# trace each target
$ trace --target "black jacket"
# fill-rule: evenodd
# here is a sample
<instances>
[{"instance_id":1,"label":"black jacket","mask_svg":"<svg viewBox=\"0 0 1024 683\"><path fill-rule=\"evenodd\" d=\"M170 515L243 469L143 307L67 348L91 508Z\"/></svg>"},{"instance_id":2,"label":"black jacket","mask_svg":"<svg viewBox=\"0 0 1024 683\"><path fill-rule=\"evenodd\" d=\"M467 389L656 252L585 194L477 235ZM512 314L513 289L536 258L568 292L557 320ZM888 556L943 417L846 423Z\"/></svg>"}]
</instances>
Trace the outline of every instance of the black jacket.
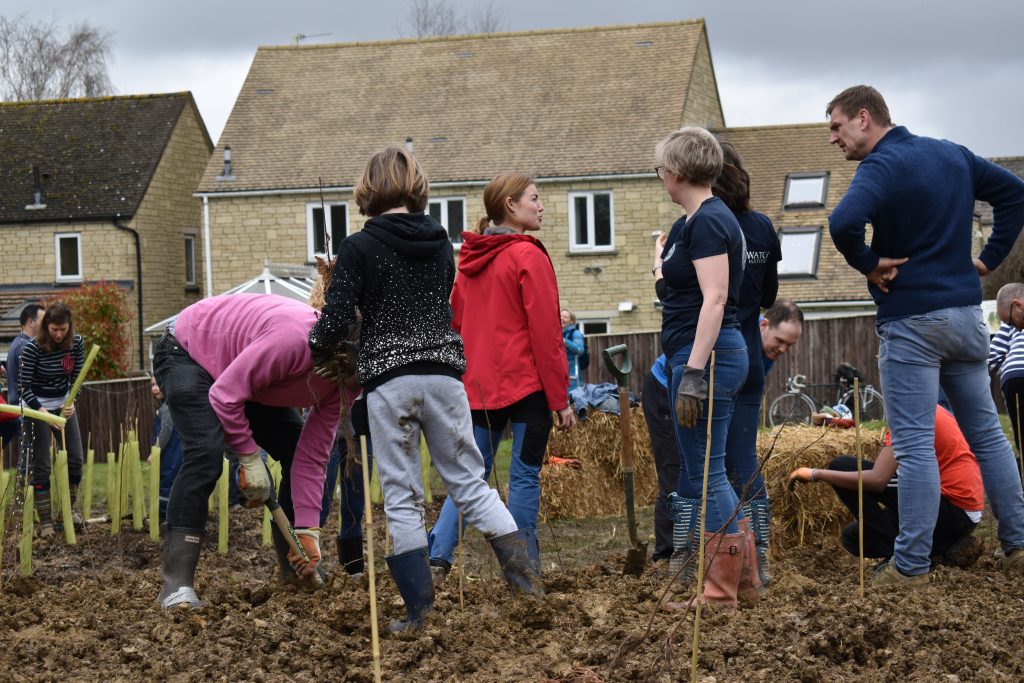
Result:
<instances>
[{"instance_id":1,"label":"black jacket","mask_svg":"<svg viewBox=\"0 0 1024 683\"><path fill-rule=\"evenodd\" d=\"M412 374L442 374L458 379L466 369L462 338L451 328L452 313L449 299L456 272L452 246L445 229L428 215L395 213L370 218L361 231L341 241L322 315L309 334L309 344L315 355L340 350L356 317L357 307L362 316L356 377L367 391L396 376Z\"/></svg>"}]
</instances>

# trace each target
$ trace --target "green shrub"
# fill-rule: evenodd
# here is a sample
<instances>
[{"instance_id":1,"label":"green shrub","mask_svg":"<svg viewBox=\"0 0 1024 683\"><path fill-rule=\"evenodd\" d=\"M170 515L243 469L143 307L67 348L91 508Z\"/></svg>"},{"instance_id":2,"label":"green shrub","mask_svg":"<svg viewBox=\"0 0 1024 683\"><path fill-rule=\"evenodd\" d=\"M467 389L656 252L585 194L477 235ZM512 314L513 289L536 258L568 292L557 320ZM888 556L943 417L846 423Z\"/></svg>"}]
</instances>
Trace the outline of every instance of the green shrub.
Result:
<instances>
[{"instance_id":1,"label":"green shrub","mask_svg":"<svg viewBox=\"0 0 1024 683\"><path fill-rule=\"evenodd\" d=\"M61 292L51 297L48 301L64 301L72 311L75 332L82 334L86 355L94 343L102 348L89 373L88 380L116 379L127 376L130 367L129 356L131 351L130 324L133 317L128 305L127 294L111 282L101 281Z\"/></svg>"}]
</instances>

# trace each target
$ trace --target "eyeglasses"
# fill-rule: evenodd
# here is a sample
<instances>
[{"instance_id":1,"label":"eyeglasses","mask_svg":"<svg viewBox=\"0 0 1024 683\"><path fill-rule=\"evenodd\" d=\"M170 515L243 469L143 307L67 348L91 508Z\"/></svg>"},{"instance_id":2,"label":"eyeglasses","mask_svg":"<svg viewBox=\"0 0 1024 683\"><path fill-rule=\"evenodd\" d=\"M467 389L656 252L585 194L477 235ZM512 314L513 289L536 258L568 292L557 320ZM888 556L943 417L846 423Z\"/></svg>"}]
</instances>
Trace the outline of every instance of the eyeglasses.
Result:
<instances>
[{"instance_id":1,"label":"eyeglasses","mask_svg":"<svg viewBox=\"0 0 1024 683\"><path fill-rule=\"evenodd\" d=\"M660 166L656 166L655 169L656 174L659 179L664 179L666 171L665 167Z\"/></svg>"}]
</instances>

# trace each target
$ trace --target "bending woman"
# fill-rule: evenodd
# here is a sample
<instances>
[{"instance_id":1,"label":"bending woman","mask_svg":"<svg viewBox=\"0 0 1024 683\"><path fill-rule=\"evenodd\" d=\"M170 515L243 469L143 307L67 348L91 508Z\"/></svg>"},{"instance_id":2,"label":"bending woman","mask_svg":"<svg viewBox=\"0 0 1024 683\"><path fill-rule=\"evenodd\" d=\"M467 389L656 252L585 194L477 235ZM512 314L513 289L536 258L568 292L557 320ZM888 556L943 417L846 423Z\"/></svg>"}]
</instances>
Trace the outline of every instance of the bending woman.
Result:
<instances>
[{"instance_id":1,"label":"bending woman","mask_svg":"<svg viewBox=\"0 0 1024 683\"><path fill-rule=\"evenodd\" d=\"M47 305L37 336L25 343L21 353L19 380L19 388L22 404L29 408L48 411L65 417L64 438L68 456L68 470L74 525L79 531L83 525L81 513L74 508L83 468L83 453L80 432L74 405L62 407L84 364L84 350L82 337L74 332L72 312L64 302L56 302ZM26 417L25 438L31 434L31 483L34 489L34 505L40 521L37 534L43 539L54 534L50 497L50 461L52 429L46 422ZM21 466L26 467L24 450Z\"/></svg>"},{"instance_id":2,"label":"bending woman","mask_svg":"<svg viewBox=\"0 0 1024 683\"><path fill-rule=\"evenodd\" d=\"M520 173L498 175L484 189L484 203L487 215L479 220L476 233L464 233L459 263L459 274L452 293L453 327L464 339L467 365L462 379L472 412L474 438L484 457L483 479L489 476L499 441L507 425L511 422L513 439L508 505L519 530L529 530L532 551L539 556L536 533L540 491L540 472L552 423L552 411L557 414L559 427L566 430L575 424L575 416L568 402L568 365L561 327L557 284L551 260L540 240L526 233L540 230L544 208L532 179ZM450 568L458 537L457 512L450 497L445 503L430 536L430 555L436 580L442 580Z\"/></svg>"}]
</instances>

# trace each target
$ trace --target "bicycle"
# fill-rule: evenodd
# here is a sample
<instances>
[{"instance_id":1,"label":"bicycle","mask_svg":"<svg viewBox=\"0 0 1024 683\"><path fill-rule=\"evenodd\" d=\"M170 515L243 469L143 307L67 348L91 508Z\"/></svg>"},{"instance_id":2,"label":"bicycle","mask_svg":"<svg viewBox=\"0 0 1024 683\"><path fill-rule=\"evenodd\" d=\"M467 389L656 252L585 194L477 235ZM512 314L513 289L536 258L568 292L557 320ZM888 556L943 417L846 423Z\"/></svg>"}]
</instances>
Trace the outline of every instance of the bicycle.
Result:
<instances>
[{"instance_id":1,"label":"bicycle","mask_svg":"<svg viewBox=\"0 0 1024 683\"><path fill-rule=\"evenodd\" d=\"M846 405L852 413L854 409L854 394L852 377L841 372L842 365L836 376L836 381L831 383L807 384L806 376L799 374L788 378L785 392L776 397L769 406L767 418L771 426L775 427L784 424L812 424L812 414L823 412L821 410L838 404ZM859 388L860 396L860 416L862 422L881 420L885 419L884 397L871 385L862 383ZM816 390L819 395L824 387L835 391L833 402L821 401L807 390ZM860 376L855 369L851 369L856 376Z\"/></svg>"}]
</instances>

